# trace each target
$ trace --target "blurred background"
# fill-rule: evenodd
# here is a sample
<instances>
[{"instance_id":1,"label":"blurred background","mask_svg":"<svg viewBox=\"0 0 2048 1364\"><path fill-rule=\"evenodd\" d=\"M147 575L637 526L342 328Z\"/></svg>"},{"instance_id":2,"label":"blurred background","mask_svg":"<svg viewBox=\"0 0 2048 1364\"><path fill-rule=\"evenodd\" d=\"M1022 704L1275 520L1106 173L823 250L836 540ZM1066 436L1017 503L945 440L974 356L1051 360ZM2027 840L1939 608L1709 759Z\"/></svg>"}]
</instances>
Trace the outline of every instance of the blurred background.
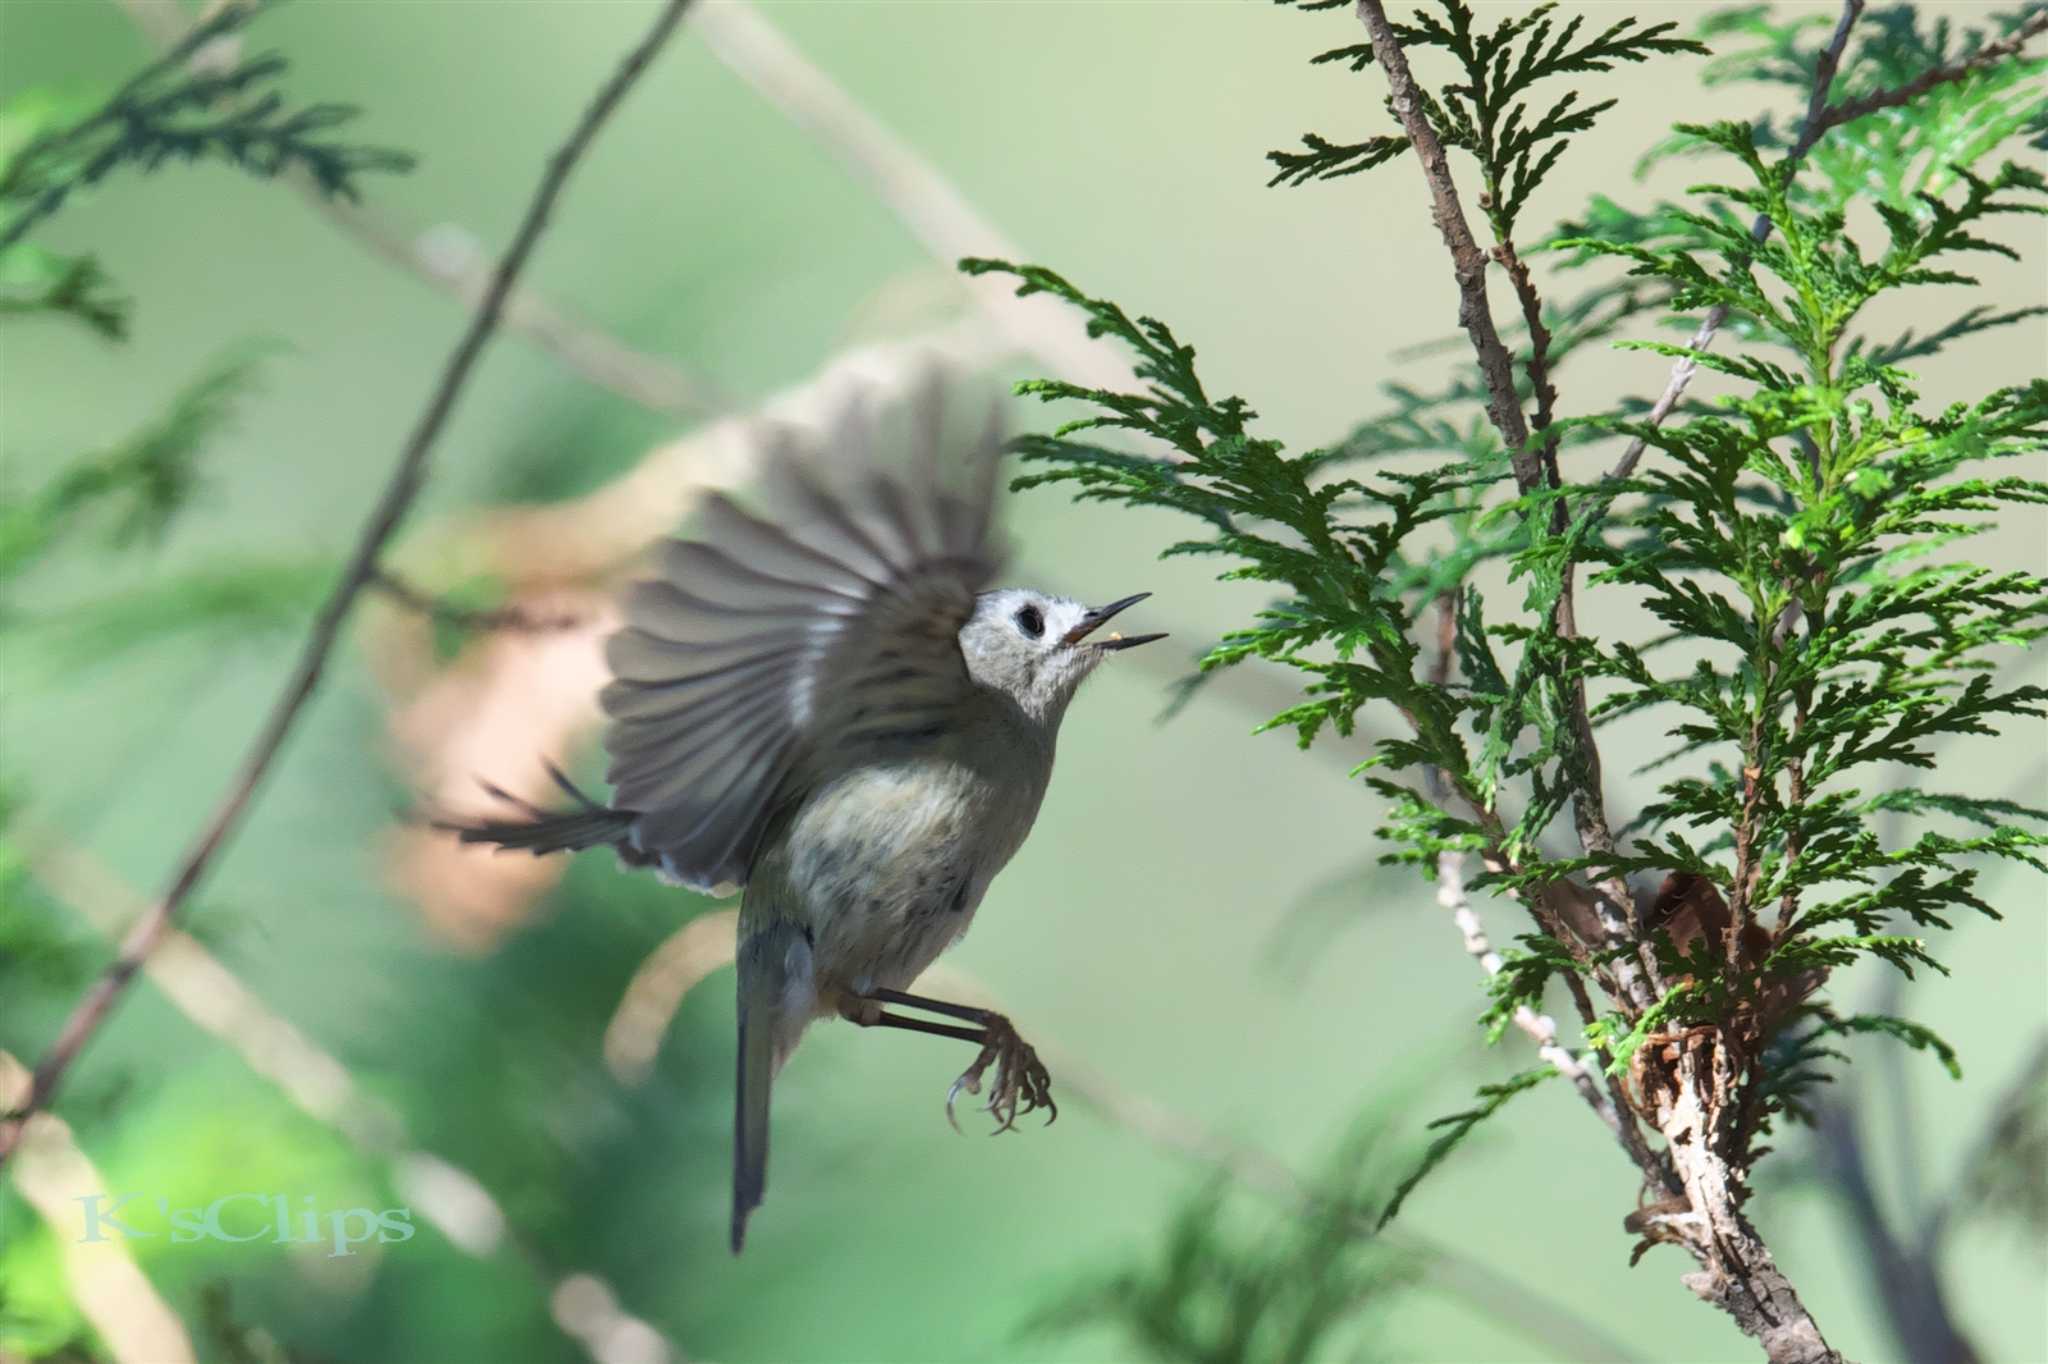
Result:
<instances>
[{"instance_id":1,"label":"blurred background","mask_svg":"<svg viewBox=\"0 0 2048 1364\"><path fill-rule=\"evenodd\" d=\"M58 1107L107 1189L190 1208L244 1190L323 1209L410 1207L417 1235L336 1258L317 1244L65 1244L17 1187L0 1192L0 1355L96 1354L76 1288L129 1252L208 1357L367 1360L1109 1360L1143 1353L1114 1323L1058 1325L1079 1292L1166 1257L1170 1225L1214 1186L1219 1152L1281 1192L1218 1195L1227 1238L1287 1245L1285 1168L1310 1179L1351 1141L1395 1166L1477 1087L1534 1063L1521 1036L1481 1047L1482 982L1426 881L1377 865L1376 797L1344 776L1370 735L1305 752L1252 727L1289 701L1288 680L1245 671L1156 722L1193 653L1262 600L1192 561L1154 558L1182 527L1034 491L1011 502L1017 579L1096 600L1152 590L1137 627L1176 636L1104 670L1076 704L1038 828L945 968L1005 1006L1052 1060L1061 1121L996 1140L946 1126L943 1092L966 1058L939 1040L820 1027L777 1086L772 1190L740 1261L725 1251L733 1009L714 904L613 866L458 854L393 819L417 797L480 809L476 775L544 799L543 756L595 779L590 727L607 588L702 486L745 479L747 412L793 412L931 346L997 382L1118 359L1058 312L1013 312L955 277L953 255L1015 253L1175 326L1213 389L1244 394L1293 448L1330 442L1379 405L1382 383L1440 384L1467 353L1408 351L1456 333L1454 290L1412 165L1303 189L1266 188L1264 153L1302 134L1386 132L1378 77L1305 62L1356 37L1346 19L1251 4L880 3L705 5L596 143L528 274L530 329L495 341L446 436L395 560L417 589L577 624L476 634L380 597L368 604L248 822L199 895L183 945L98 1036ZM412 174L371 176L358 212L212 165L113 177L38 234L56 249L94 252L137 302L126 345L53 320L0 330L0 447L12 489L129 437L222 363L247 370L192 507L155 549L53 559L6 602L0 753L13 810L4 914L44 935L46 953L9 962L0 1047L32 1063L120 926L152 895L231 773L465 320L452 294L504 245L547 155L655 11L646 3L296 3L258 19L245 42L287 55L291 97L361 105L348 137L415 153ZM1627 1265L1636 1180L1564 1085L1523 1098L1420 1190L1358 1281L1378 1284L1345 1349L1401 1359L1752 1358L1750 1345L1681 1286L1675 1251ZM2048 1006L2043 883L1997 866L1980 887L2006 920L1962 922L1944 949L1955 975L1911 984L1905 1007L1958 1045L1964 1074L1862 1045L1839 1093L1892 1216L1938 1205L2035 1046ZM1834 1344L1856 1358L1890 1357L1868 1234L1825 1143L1784 1133L1752 1213ZM1593 192L1643 206L1705 175L1674 162L1637 184L1626 168L1672 122L1798 110L1781 86L1701 86L1682 57L1602 78L1622 106L1575 145L1525 216L1532 226L1579 214ZM0 101L41 86L97 99L151 57L174 5L0 0ZM2038 1233L1981 1218L1955 1226L1941 1266L1952 1309L1987 1358L2048 1360ZM2048 333L2036 317L1920 364L1930 408L2043 372ZM2045 747L2038 726L1948 756L1983 795L2040 801ZM1566 412L1658 391L1667 361L1601 350L1560 376ZM2041 222L2003 229L2024 258L1979 266L1991 302L2048 302ZM2000 568L2043 568L2042 521L2006 525L1978 554ZM1859 1008L1890 987L1859 970L1829 988ZM852 144L907 156L892 179L848 159ZM1630 12L1693 26L1710 5L1638 4ZM1632 627L1593 597L1580 608L1589 632ZM1497 941L1523 929L1509 905L1481 902ZM1649 787L1611 757L1620 806ZM1939 5L1960 24L1992 7Z\"/></svg>"}]
</instances>

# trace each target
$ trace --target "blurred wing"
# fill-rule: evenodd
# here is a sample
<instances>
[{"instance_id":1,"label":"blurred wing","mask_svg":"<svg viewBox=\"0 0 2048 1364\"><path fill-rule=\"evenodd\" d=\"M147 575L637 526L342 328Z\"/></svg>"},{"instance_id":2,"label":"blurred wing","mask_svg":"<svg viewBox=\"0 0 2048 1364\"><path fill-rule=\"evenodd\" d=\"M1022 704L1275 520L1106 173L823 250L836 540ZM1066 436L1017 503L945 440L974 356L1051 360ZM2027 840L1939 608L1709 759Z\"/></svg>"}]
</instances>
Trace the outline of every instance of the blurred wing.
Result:
<instances>
[{"instance_id":1,"label":"blurred wing","mask_svg":"<svg viewBox=\"0 0 2048 1364\"><path fill-rule=\"evenodd\" d=\"M706 500L695 537L664 544L656 580L635 584L624 601L625 627L607 642L613 682L602 692L615 805L638 815L630 837L674 878L696 887L743 882L762 834L792 779L821 750L933 735L970 686L956 636L1002 561L992 525L998 446L993 423L965 458L941 462L943 416L935 387L913 396L910 458L888 472L875 459L876 431L858 408L843 417L819 450L786 429L775 433L764 471L767 520L716 494Z\"/></svg>"}]
</instances>

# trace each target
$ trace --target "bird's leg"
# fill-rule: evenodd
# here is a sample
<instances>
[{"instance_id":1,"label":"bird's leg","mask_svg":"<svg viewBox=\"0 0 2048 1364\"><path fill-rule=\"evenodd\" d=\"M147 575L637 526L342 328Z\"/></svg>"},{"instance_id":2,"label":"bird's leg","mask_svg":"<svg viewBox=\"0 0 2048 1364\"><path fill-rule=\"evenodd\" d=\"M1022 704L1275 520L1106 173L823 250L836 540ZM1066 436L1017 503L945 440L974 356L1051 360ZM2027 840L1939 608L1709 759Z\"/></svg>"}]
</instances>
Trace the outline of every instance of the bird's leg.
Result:
<instances>
[{"instance_id":1,"label":"bird's leg","mask_svg":"<svg viewBox=\"0 0 2048 1364\"><path fill-rule=\"evenodd\" d=\"M914 1008L962 1020L976 1026L964 1027L879 1011L865 1022L978 1043L981 1049L973 1064L956 1079L947 1093L946 1110L949 1121L958 1129L953 1106L960 1090L980 1094L982 1077L992 1064L995 1071L985 1109L997 1120L996 1132L1011 1130L1018 1116L1044 1108L1050 1125L1059 1111L1050 1094L1049 1074L1031 1046L1023 1041L1007 1018L993 1011L877 988L861 998L868 1002Z\"/></svg>"}]
</instances>

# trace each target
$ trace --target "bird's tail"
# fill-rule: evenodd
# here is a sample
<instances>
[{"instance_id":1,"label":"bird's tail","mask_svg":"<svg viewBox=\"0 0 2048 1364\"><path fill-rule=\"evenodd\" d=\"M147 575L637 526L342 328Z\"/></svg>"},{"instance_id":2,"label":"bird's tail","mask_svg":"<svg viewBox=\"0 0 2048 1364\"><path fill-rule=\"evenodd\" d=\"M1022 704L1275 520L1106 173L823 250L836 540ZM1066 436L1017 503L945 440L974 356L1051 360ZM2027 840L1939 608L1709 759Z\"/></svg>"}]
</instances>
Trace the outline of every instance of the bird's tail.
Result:
<instances>
[{"instance_id":1,"label":"bird's tail","mask_svg":"<svg viewBox=\"0 0 2048 1364\"><path fill-rule=\"evenodd\" d=\"M793 973L809 974L808 944L798 926L785 921L774 923L744 940L738 952L738 1033L734 1130L731 1247L735 1256L742 1251L748 1219L764 1198L769 1146L770 1095L774 1076L791 1040L788 1035L792 1020L783 1018Z\"/></svg>"},{"instance_id":2,"label":"bird's tail","mask_svg":"<svg viewBox=\"0 0 2048 1364\"><path fill-rule=\"evenodd\" d=\"M546 765L551 778L577 803L571 810L551 811L518 797L487 781L479 782L487 794L519 811L519 818L463 820L436 816L426 820L432 827L453 833L464 843L489 843L505 849L523 849L539 855L604 846L614 846L626 861L637 864L650 860L630 842L629 835L639 812L603 806L580 790L553 764Z\"/></svg>"}]
</instances>

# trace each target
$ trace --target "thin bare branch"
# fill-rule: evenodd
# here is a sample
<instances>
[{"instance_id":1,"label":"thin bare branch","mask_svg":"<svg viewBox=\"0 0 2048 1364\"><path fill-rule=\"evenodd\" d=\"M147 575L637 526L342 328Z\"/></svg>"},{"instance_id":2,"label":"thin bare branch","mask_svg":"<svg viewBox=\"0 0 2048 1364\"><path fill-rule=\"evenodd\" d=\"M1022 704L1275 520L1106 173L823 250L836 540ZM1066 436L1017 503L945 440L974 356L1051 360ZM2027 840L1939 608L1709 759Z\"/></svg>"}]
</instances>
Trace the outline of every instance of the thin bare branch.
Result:
<instances>
[{"instance_id":1,"label":"thin bare branch","mask_svg":"<svg viewBox=\"0 0 2048 1364\"><path fill-rule=\"evenodd\" d=\"M1543 319L1541 301L1528 266L1510 237L1497 242L1492 254L1506 272L1521 309L1531 348L1525 366L1537 406L1531 425L1534 434L1544 439L1539 453L1543 471L1552 490L1562 486L1557 460L1558 437L1549 431L1555 416L1556 389L1550 378L1550 352L1553 336ZM1553 504L1553 527L1562 531L1568 517L1563 499Z\"/></svg>"},{"instance_id":2,"label":"thin bare branch","mask_svg":"<svg viewBox=\"0 0 2048 1364\"><path fill-rule=\"evenodd\" d=\"M1259 1148L1208 1130L1196 1119L1120 1087L1069 1050L1049 1042L1034 1028L1039 1050L1063 1087L1106 1121L1158 1148L1218 1171L1249 1190L1298 1213L1320 1212L1319 1195L1283 1162ZM648 955L624 992L605 1033L604 1054L608 1068L622 1085L639 1085L651 1075L654 1054L688 991L734 959L738 911L722 910L697 915ZM1565 1359L1624 1363L1639 1356L1596 1325L1459 1250L1410 1233L1380 1230L1375 1218L1359 1216L1354 1235L1405 1249L1423 1261L1426 1279L1438 1289L1512 1325ZM945 997L1000 1011L1005 1006L980 979L942 962L919 979Z\"/></svg>"},{"instance_id":3,"label":"thin bare branch","mask_svg":"<svg viewBox=\"0 0 2048 1364\"><path fill-rule=\"evenodd\" d=\"M702 9L692 20L692 32L706 42L715 57L820 143L897 217L921 246L950 271L963 256L984 256L1016 261L1027 259L1019 246L998 230L937 167L880 121L799 51L755 6L743 0L726 0ZM1138 385L1128 361L1115 348L1091 340L1073 326L1070 311L1049 295L1020 298L999 278L960 279L986 321L1016 349L1033 355L1062 378L1096 388L1127 389Z\"/></svg>"},{"instance_id":4,"label":"thin bare branch","mask_svg":"<svg viewBox=\"0 0 2048 1364\"><path fill-rule=\"evenodd\" d=\"M1556 434L1552 431L1557 393L1550 376L1551 334L1543 319L1542 302L1528 266L1511 237L1501 236L1492 249L1492 258L1502 265L1519 305L1530 342L1526 368L1536 405L1532 426L1533 437L1541 442L1537 455L1542 475L1552 491L1562 489ZM1590 718L1584 680L1571 675L1560 680L1573 744L1566 763L1572 779L1572 812L1583 852L1611 857L1617 849L1605 806L1602 757ZM1628 940L1636 928L1629 915L1634 901L1625 877L1611 874L1594 880L1595 905L1604 938L1611 944ZM1576 564L1566 562L1552 618L1559 638L1579 638L1576 620ZM1616 977L1629 997L1642 1006L1655 991L1655 966L1652 954L1642 953L1639 962L1643 972L1616 971ZM1567 500L1560 496L1550 503L1550 534L1563 535L1571 519ZM1631 1153L1635 1152L1641 1138L1631 1128Z\"/></svg>"},{"instance_id":5,"label":"thin bare branch","mask_svg":"<svg viewBox=\"0 0 2048 1364\"><path fill-rule=\"evenodd\" d=\"M39 1065L23 1108L0 1123L0 1162L15 1147L27 1116L47 1106L69 1068L154 949L174 927L176 918L241 820L317 685L344 623L378 567L379 558L424 484L430 453L501 314L505 298L537 244L564 184L595 136L680 23L692 0L668 0L652 25L600 89L561 148L551 157L516 235L495 270L489 289L445 368L364 527L344 573L313 622L296 667L217 809L183 858L165 891L124 939L116 959L81 999Z\"/></svg>"},{"instance_id":6,"label":"thin bare branch","mask_svg":"<svg viewBox=\"0 0 2048 1364\"><path fill-rule=\"evenodd\" d=\"M1860 1254L1854 1257L1864 1265L1872 1281L1873 1293L1905 1359L1938 1360L1945 1364L1975 1364L1982 1357L1955 1318L1943 1286L1936 1257L1917 1253L1896 1233L1875 1183L1854 1110L1840 1101L1816 1104L1816 1141L1821 1153L1820 1167L1837 1194L1852 1226Z\"/></svg>"},{"instance_id":7,"label":"thin bare branch","mask_svg":"<svg viewBox=\"0 0 2048 1364\"><path fill-rule=\"evenodd\" d=\"M586 1272L559 1274L539 1248L522 1238L498 1198L472 1172L415 1146L400 1114L358 1083L345 1065L264 1001L196 939L174 927L142 968L168 1002L204 1032L219 1040L303 1113L338 1133L364 1157L387 1163L408 1204L464 1255L489 1260L509 1244L547 1288L556 1321L597 1363L627 1357L649 1364L683 1364L685 1353L650 1324L621 1310L608 1283ZM19 819L15 831L31 875L57 899L110 939L150 910L138 893L88 854ZM117 1356L168 1364L169 1351ZM31 1136L13 1173L18 1183L24 1179ZM67 1210L81 1184L74 1180L65 1190ZM32 1120L31 1129L58 1120L45 1113Z\"/></svg>"},{"instance_id":8,"label":"thin bare branch","mask_svg":"<svg viewBox=\"0 0 2048 1364\"><path fill-rule=\"evenodd\" d=\"M584 320L534 290L521 288L506 295L500 326L531 341L570 372L649 411L673 417L717 415L734 410L739 400L709 377L691 371L671 359L640 350ZM490 264L467 229L445 222L423 233L409 233L368 205L349 203L316 193L311 185L295 179L294 184L323 216L370 251L472 308L479 305L490 285Z\"/></svg>"},{"instance_id":9,"label":"thin bare branch","mask_svg":"<svg viewBox=\"0 0 2048 1364\"><path fill-rule=\"evenodd\" d=\"M428 593L385 569L373 570L368 586L407 610L440 624L471 631L547 632L578 629L587 623L586 616L574 613L543 615L515 606L496 608L474 608L464 607Z\"/></svg>"},{"instance_id":10,"label":"thin bare branch","mask_svg":"<svg viewBox=\"0 0 2048 1364\"><path fill-rule=\"evenodd\" d=\"M530 289L515 286L505 297L499 327L528 339L584 380L652 411L674 416L723 413L734 406L732 397L707 378L692 373L675 362L635 348L580 319ZM455 224L443 224L423 233L406 230L373 205L335 200L304 175L288 171L282 178L318 212L359 245L473 309L482 302L490 286L491 270L473 235ZM177 0L115 0L120 7L158 50L171 49L217 6L209 4L201 14L191 16ZM194 60L219 61L220 54L200 53Z\"/></svg>"},{"instance_id":11,"label":"thin bare branch","mask_svg":"<svg viewBox=\"0 0 2048 1364\"><path fill-rule=\"evenodd\" d=\"M1618 1137L1621 1132L1621 1121L1607 1096L1600 1091L1583 1060L1558 1042L1558 1027L1552 1016L1537 1013L1525 1005L1517 1007L1512 1022L1536 1044L1539 1056L1570 1081L1585 1102ZM1461 935L1466 951L1489 978L1498 976L1504 965L1501 955L1492 948L1483 923L1466 894L1462 853L1448 851L1438 854L1436 903L1450 914Z\"/></svg>"},{"instance_id":12,"label":"thin bare branch","mask_svg":"<svg viewBox=\"0 0 2048 1364\"><path fill-rule=\"evenodd\" d=\"M1819 58L1803 127L1789 159L1796 162L1807 153L1825 130L1822 109L1853 26L1863 9L1865 0L1846 0L1829 44ZM1647 415L1647 424L1653 428L1661 425L1678 405L1698 369L1697 357L1688 353L1675 363L1665 388ZM1710 309L1686 345L1694 352L1709 350L1730 312L1725 305L1717 304ZM1608 478L1611 482L1629 478L1647 448L1647 437L1634 437ZM1753 243L1760 245L1775 228L1768 214L1758 214L1753 221L1750 234Z\"/></svg>"},{"instance_id":13,"label":"thin bare branch","mask_svg":"<svg viewBox=\"0 0 2048 1364\"><path fill-rule=\"evenodd\" d=\"M1542 443L1538 452L1542 474L1553 491L1561 488L1557 438L1551 430L1557 394L1550 377L1549 353L1552 337L1542 318L1542 303L1530 271L1511 238L1503 236L1493 247L1492 257L1502 265L1521 309L1530 344L1526 368L1537 405L1531 430ZM1584 681L1575 675L1561 680L1573 743L1567 764L1573 780L1572 807L1575 830L1585 853L1612 856L1617 849L1605 807L1603 763L1589 713ZM1625 877L1611 875L1595 880L1595 905L1604 938L1613 943L1623 941L1635 931L1628 913L1634 901ZM1552 617L1559 638L1579 638L1576 620L1576 563L1566 563ZM1654 990L1654 959L1645 952L1639 962L1647 977L1616 973L1624 988L1640 1006ZM1560 496L1550 503L1550 534L1563 535L1571 519L1567 500Z\"/></svg>"},{"instance_id":14,"label":"thin bare branch","mask_svg":"<svg viewBox=\"0 0 2048 1364\"><path fill-rule=\"evenodd\" d=\"M1430 122L1404 52L1380 0L1357 0L1357 12L1371 39L1375 61L1386 74L1392 106L1421 165L1432 199L1434 220L1450 254L1460 299L1458 318L1474 346L1488 393L1487 412L1508 450L1519 491L1526 495L1544 485L1542 456L1529 449L1529 430L1515 389L1512 357L1502 342L1492 318L1486 292L1487 255L1480 249L1465 218L1442 142ZM1612 853L1614 844L1604 809L1597 750L1587 712L1582 682L1571 682L1568 707L1583 769L1574 782L1574 818L1587 852ZM1605 939L1617 943L1631 940L1628 887L1619 877L1609 877L1600 883L1593 901ZM1652 1003L1652 992L1639 962L1621 956L1611 966L1626 998L1641 1009ZM1577 632L1569 588L1558 599L1556 627L1568 636ZM1531 290L1528 301L1540 326L1540 309ZM1493 812L1479 811L1483 822Z\"/></svg>"},{"instance_id":15,"label":"thin bare branch","mask_svg":"<svg viewBox=\"0 0 2048 1364\"><path fill-rule=\"evenodd\" d=\"M1513 380L1513 359L1495 328L1486 293L1487 256L1477 244L1463 211L1441 140L1430 123L1410 69L1381 0L1358 0L1357 11L1371 38L1374 57L1386 75L1393 108L1423 168L1432 199L1434 220L1451 255L1460 301L1458 319L1474 346L1488 394L1487 410L1510 455L1519 491L1525 494L1541 486L1541 469L1537 456L1527 449L1528 430Z\"/></svg>"},{"instance_id":16,"label":"thin bare branch","mask_svg":"<svg viewBox=\"0 0 2048 1364\"><path fill-rule=\"evenodd\" d=\"M1556 1020L1525 1006L1517 1006L1511 1021L1536 1044L1539 1055L1569 1081L1587 1104L1616 1135L1649 1175L1654 1161L1643 1145L1632 1111L1615 1105L1599 1088L1583 1060L1559 1043ZM1437 856L1437 905L1450 912L1467 951L1490 979L1499 975L1504 965L1503 957L1493 949L1480 916L1470 903L1464 874L1465 854L1455 850L1445 850ZM1455 668L1461 588L1441 593L1436 602L1437 627L1430 668L1431 682L1440 688L1449 684ZM1440 805L1450 794L1441 770L1431 766L1426 776L1431 796Z\"/></svg>"},{"instance_id":17,"label":"thin bare branch","mask_svg":"<svg viewBox=\"0 0 2048 1364\"><path fill-rule=\"evenodd\" d=\"M2002 1146L2009 1152L2041 1087L2048 1082L2048 1029L2038 1033L2013 1076L2001 1092L1962 1161L1954 1184L1928 1211L1915 1237L1919 1252L1930 1259L1938 1253L1949 1228L1977 1192L1970 1184L1989 1163L1996 1159Z\"/></svg>"},{"instance_id":18,"label":"thin bare branch","mask_svg":"<svg viewBox=\"0 0 2048 1364\"><path fill-rule=\"evenodd\" d=\"M1823 112L1850 35L1865 5L1865 0L1843 0L1842 9L1829 43L1818 58L1801 134L1790 154L1793 161L1803 158L1826 129L1827 121Z\"/></svg>"},{"instance_id":19,"label":"thin bare branch","mask_svg":"<svg viewBox=\"0 0 2048 1364\"><path fill-rule=\"evenodd\" d=\"M31 1120L10 1175L17 1190L51 1230L70 1297L115 1364L193 1364L197 1357L185 1327L138 1266L122 1234L87 1224L88 1208L112 1214L121 1201L76 1143L67 1124L46 1112ZM25 1096L32 1082L30 1073L13 1055L0 1050L0 1104L12 1104Z\"/></svg>"},{"instance_id":20,"label":"thin bare branch","mask_svg":"<svg viewBox=\"0 0 2048 1364\"><path fill-rule=\"evenodd\" d=\"M1901 86L1844 102L1827 109L1811 136L1801 139L1809 146L1827 129L1847 123L1885 109L1906 105L1934 88L1963 80L2021 52L2027 42L2048 30L2048 6L2029 14L2006 38L1989 43L1963 59L1932 68Z\"/></svg>"}]
</instances>

